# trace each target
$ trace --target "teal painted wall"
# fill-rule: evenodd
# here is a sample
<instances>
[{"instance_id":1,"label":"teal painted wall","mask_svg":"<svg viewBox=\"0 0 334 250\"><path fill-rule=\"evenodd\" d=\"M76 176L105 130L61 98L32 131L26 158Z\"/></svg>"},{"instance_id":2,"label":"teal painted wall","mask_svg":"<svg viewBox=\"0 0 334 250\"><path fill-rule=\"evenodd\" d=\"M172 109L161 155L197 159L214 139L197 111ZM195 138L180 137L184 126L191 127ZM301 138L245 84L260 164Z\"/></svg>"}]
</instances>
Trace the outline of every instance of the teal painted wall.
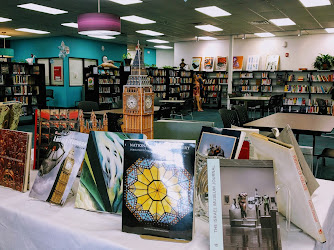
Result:
<instances>
[{"instance_id":1,"label":"teal painted wall","mask_svg":"<svg viewBox=\"0 0 334 250\"><path fill-rule=\"evenodd\" d=\"M15 40L11 41L11 48L13 48L15 52L14 60L19 61L25 60L25 58L29 58L32 53L37 57L35 58L58 57L59 53L58 47L62 41L70 48L70 53L64 60L63 66L64 86L49 86L46 88L54 90L55 101L51 103L58 107L74 107L76 102L81 100L82 87L69 87L69 57L75 57L93 59L98 59L100 65L102 62L102 56L105 55L111 60L120 61L122 60L122 55L127 52L127 46L125 45L114 44L109 42L69 37L63 37L56 37L33 39ZM105 50L103 52L100 48L104 46Z\"/></svg>"},{"instance_id":2,"label":"teal painted wall","mask_svg":"<svg viewBox=\"0 0 334 250\"><path fill-rule=\"evenodd\" d=\"M156 65L156 51L157 50L153 49L144 48L144 63L150 65L148 66L152 66L152 64Z\"/></svg>"}]
</instances>

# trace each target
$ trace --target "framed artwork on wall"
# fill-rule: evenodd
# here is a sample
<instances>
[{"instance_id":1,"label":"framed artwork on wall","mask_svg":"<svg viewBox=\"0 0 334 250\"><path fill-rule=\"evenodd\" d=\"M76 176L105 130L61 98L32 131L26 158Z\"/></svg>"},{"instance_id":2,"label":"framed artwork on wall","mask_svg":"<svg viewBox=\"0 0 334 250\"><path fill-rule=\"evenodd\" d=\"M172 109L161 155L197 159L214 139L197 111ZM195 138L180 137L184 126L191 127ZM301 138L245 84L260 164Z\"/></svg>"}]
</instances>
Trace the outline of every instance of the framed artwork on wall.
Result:
<instances>
[{"instance_id":1,"label":"framed artwork on wall","mask_svg":"<svg viewBox=\"0 0 334 250\"><path fill-rule=\"evenodd\" d=\"M82 86L83 84L83 72L84 60L81 58L69 58L69 86Z\"/></svg>"},{"instance_id":2,"label":"framed artwork on wall","mask_svg":"<svg viewBox=\"0 0 334 250\"><path fill-rule=\"evenodd\" d=\"M45 67L45 84L46 86L50 86L50 59L48 58L41 58L36 60L36 63L41 64L43 64Z\"/></svg>"},{"instance_id":3,"label":"framed artwork on wall","mask_svg":"<svg viewBox=\"0 0 334 250\"><path fill-rule=\"evenodd\" d=\"M227 66L228 58L226 57L217 56L216 67L216 71L227 71Z\"/></svg>"},{"instance_id":4,"label":"framed artwork on wall","mask_svg":"<svg viewBox=\"0 0 334 250\"><path fill-rule=\"evenodd\" d=\"M246 68L247 71L259 70L259 68L260 56L258 55L252 55L248 56Z\"/></svg>"},{"instance_id":5,"label":"framed artwork on wall","mask_svg":"<svg viewBox=\"0 0 334 250\"><path fill-rule=\"evenodd\" d=\"M196 71L201 71L202 57L193 57L192 59L191 66L191 70Z\"/></svg>"},{"instance_id":6,"label":"framed artwork on wall","mask_svg":"<svg viewBox=\"0 0 334 250\"><path fill-rule=\"evenodd\" d=\"M205 57L204 64L204 70L210 72L212 72L214 67L214 57Z\"/></svg>"},{"instance_id":7,"label":"framed artwork on wall","mask_svg":"<svg viewBox=\"0 0 334 250\"><path fill-rule=\"evenodd\" d=\"M234 56L233 59L233 70L237 71L241 71L243 66L243 56Z\"/></svg>"},{"instance_id":8,"label":"framed artwork on wall","mask_svg":"<svg viewBox=\"0 0 334 250\"><path fill-rule=\"evenodd\" d=\"M280 59L279 55L267 55L266 62L265 70L271 71L275 71L278 70L279 66L279 59Z\"/></svg>"},{"instance_id":9,"label":"framed artwork on wall","mask_svg":"<svg viewBox=\"0 0 334 250\"><path fill-rule=\"evenodd\" d=\"M51 80L50 85L55 86L64 86L63 69L63 59L61 58L50 58L51 72Z\"/></svg>"}]
</instances>

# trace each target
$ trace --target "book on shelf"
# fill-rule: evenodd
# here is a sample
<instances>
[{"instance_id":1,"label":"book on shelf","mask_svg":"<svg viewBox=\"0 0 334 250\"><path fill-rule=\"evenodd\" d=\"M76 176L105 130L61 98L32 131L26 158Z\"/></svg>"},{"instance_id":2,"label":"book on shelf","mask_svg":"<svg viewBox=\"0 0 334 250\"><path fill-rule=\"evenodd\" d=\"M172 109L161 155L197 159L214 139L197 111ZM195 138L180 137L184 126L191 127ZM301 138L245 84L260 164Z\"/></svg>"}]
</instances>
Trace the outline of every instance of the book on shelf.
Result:
<instances>
[{"instance_id":1,"label":"book on shelf","mask_svg":"<svg viewBox=\"0 0 334 250\"><path fill-rule=\"evenodd\" d=\"M314 176L310 168L305 159L304 155L301 150L296 139L292 130L289 124L287 124L285 128L279 133L279 132L275 134L276 138L282 142L293 146L295 151L301 168L303 172L308 189L310 193L311 196L315 190L319 187L319 185Z\"/></svg>"},{"instance_id":2,"label":"book on shelf","mask_svg":"<svg viewBox=\"0 0 334 250\"><path fill-rule=\"evenodd\" d=\"M9 74L9 64L1 64L1 74Z\"/></svg>"},{"instance_id":3,"label":"book on shelf","mask_svg":"<svg viewBox=\"0 0 334 250\"><path fill-rule=\"evenodd\" d=\"M49 144L47 156L42 163L39 169L38 173L31 190L29 196L37 199L55 204L62 205L64 204L71 190L73 184L83 161L86 149L88 138L88 134L70 131L56 135L51 143Z\"/></svg>"},{"instance_id":4,"label":"book on shelf","mask_svg":"<svg viewBox=\"0 0 334 250\"><path fill-rule=\"evenodd\" d=\"M124 188L122 216L122 231L130 233L191 241L193 237L194 223L193 211L194 193L194 171L195 141L187 140L125 140L124 145Z\"/></svg>"},{"instance_id":5,"label":"book on shelf","mask_svg":"<svg viewBox=\"0 0 334 250\"><path fill-rule=\"evenodd\" d=\"M122 213L123 189L123 173L124 151L124 139L145 139L146 136L142 134L127 134L119 132L113 132L91 131L89 136L81 174L75 203L75 207L93 211L97 211L115 213Z\"/></svg>"},{"instance_id":6,"label":"book on shelf","mask_svg":"<svg viewBox=\"0 0 334 250\"><path fill-rule=\"evenodd\" d=\"M198 142L197 150L201 155L206 156L218 156L223 157L229 159L237 159L239 156L245 137L246 133L242 131L232 130L213 127L209 127L203 126L200 135Z\"/></svg>"},{"instance_id":7,"label":"book on shelf","mask_svg":"<svg viewBox=\"0 0 334 250\"><path fill-rule=\"evenodd\" d=\"M278 222L277 196L274 175L273 161L223 159L219 160L219 168L212 168L212 160L209 158L207 166L207 182L208 190L217 191L217 196L220 192L220 204L215 204L215 196L208 192L209 198L210 240L218 226L212 219L217 215L210 208L216 206L217 211L221 210L223 220L223 232L216 239L216 243L220 242L224 244L224 249L237 249L241 248L258 249L282 249L280 233L280 226ZM257 236L253 240L243 241L244 233L244 229L249 231L250 227L254 227L258 232ZM209 180L215 179L214 182Z\"/></svg>"},{"instance_id":8,"label":"book on shelf","mask_svg":"<svg viewBox=\"0 0 334 250\"><path fill-rule=\"evenodd\" d=\"M5 129L0 129L0 142L1 140L0 149L0 185L6 187L22 192L26 192L29 188L30 165L31 161L32 134L32 133L18 131Z\"/></svg>"},{"instance_id":9,"label":"book on shelf","mask_svg":"<svg viewBox=\"0 0 334 250\"><path fill-rule=\"evenodd\" d=\"M308 187L295 150L292 145L283 143L281 141L256 134L251 134L251 140L254 146L259 159L268 160L273 160L275 172L275 184L281 191L277 192L278 210L283 216L289 216L286 212L286 207L290 204L286 201L290 200L291 212L290 220L293 223L300 228L306 233L315 239L321 242L325 242L326 240L315 209L311 197ZM290 193L291 200L289 197Z\"/></svg>"}]
</instances>

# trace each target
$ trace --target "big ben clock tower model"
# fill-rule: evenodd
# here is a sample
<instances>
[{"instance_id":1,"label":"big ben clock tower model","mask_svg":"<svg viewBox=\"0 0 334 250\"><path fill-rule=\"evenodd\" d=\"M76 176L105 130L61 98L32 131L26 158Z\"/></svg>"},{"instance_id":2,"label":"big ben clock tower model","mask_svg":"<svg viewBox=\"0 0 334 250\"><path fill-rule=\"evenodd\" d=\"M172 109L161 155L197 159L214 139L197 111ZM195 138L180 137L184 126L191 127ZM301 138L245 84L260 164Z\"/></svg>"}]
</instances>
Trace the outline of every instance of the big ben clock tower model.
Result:
<instances>
[{"instance_id":1,"label":"big ben clock tower model","mask_svg":"<svg viewBox=\"0 0 334 250\"><path fill-rule=\"evenodd\" d=\"M141 133L146 135L148 139L153 139L153 129L154 107L154 94L152 90L152 86L150 84L150 80L146 74L146 70L143 61L143 55L140 49L139 42L136 48L136 53L131 70L131 74L128 79L127 84L123 88L123 120L124 124L123 131L125 133Z\"/></svg>"}]
</instances>

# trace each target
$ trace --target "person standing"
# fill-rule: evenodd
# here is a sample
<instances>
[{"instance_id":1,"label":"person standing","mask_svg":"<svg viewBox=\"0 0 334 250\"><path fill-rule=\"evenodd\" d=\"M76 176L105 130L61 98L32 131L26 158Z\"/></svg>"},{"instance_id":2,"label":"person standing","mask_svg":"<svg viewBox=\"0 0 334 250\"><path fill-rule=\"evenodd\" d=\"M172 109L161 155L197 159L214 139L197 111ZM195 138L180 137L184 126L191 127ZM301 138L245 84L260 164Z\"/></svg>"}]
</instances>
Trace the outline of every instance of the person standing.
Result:
<instances>
[{"instance_id":1,"label":"person standing","mask_svg":"<svg viewBox=\"0 0 334 250\"><path fill-rule=\"evenodd\" d=\"M201 77L200 76L195 74L194 77L194 85L195 85L193 89L193 95L196 101L198 111L205 111L202 108L201 91L201 85L203 85L203 81Z\"/></svg>"}]
</instances>

